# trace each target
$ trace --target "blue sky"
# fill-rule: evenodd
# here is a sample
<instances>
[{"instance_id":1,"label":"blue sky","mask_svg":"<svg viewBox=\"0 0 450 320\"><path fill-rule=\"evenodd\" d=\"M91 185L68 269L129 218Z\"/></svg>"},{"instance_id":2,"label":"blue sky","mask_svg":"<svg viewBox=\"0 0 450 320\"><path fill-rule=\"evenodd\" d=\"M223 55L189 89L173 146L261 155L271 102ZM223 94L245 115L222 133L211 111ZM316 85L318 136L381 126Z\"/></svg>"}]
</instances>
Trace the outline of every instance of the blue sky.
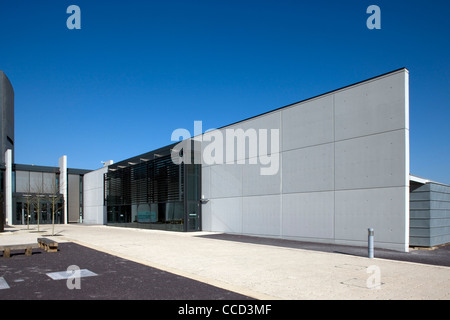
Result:
<instances>
[{"instance_id":1,"label":"blue sky","mask_svg":"<svg viewBox=\"0 0 450 320\"><path fill-rule=\"evenodd\" d=\"M179 127L193 130L194 120L202 120L204 129L219 127L403 67L410 70L410 131L411 173L450 184L450 62L450 18L450 1L417 1L345 0L341 1L189 0L175 1L107 0L44 0L40 1L0 0L0 69L7 74L15 90L15 163L57 166L59 157L66 153L70 168L96 169L102 166L101 161L111 160L118 161L170 144L171 132ZM381 8L381 30L368 30L366 8L373 3ZM77 4L81 10L81 30L69 30L66 25L68 5Z\"/></svg>"}]
</instances>

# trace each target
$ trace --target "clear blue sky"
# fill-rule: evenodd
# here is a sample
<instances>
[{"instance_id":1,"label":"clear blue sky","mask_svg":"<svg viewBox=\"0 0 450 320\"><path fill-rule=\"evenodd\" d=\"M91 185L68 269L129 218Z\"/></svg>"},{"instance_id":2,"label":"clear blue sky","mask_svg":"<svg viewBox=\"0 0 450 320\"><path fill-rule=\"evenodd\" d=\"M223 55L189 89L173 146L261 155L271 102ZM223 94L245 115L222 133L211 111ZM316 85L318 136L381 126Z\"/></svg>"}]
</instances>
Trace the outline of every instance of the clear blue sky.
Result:
<instances>
[{"instance_id":1,"label":"clear blue sky","mask_svg":"<svg viewBox=\"0 0 450 320\"><path fill-rule=\"evenodd\" d=\"M102 166L100 162L112 159L116 162L169 144L172 131L178 128L193 130L193 121L202 120L204 129L219 127L403 67L410 70L410 125L411 173L450 184L450 17L450 1L385 1L345 0L341 1L189 0L172 1L112 0L47 0L37 1L0 0L0 67L12 82L15 92L15 163L57 166L59 156L68 155L68 167L94 169ZM66 27L67 7L73 3L81 8L81 30L70 30ZM366 27L367 7L376 3L381 9L381 30L370 30Z\"/></svg>"}]
</instances>

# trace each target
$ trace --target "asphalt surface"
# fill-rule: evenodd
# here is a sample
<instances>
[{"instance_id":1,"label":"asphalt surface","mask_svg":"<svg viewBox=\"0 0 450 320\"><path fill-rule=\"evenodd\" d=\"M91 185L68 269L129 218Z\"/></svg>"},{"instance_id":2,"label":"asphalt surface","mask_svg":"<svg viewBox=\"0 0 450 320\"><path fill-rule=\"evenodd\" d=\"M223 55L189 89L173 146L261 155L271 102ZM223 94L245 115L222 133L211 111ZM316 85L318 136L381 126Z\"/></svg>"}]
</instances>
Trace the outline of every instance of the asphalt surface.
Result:
<instances>
[{"instance_id":1,"label":"asphalt surface","mask_svg":"<svg viewBox=\"0 0 450 320\"><path fill-rule=\"evenodd\" d=\"M364 257L368 257L368 247L362 247L319 243L298 241L281 239L267 238L228 234L214 234L210 235L199 236L212 239L265 245L308 250L323 252L335 253L354 256ZM410 248L410 252L404 252L382 249L375 249L374 254L375 258L379 258L399 261L403 261L419 263L431 265L450 267L450 243L448 244L430 248Z\"/></svg>"},{"instance_id":2,"label":"asphalt surface","mask_svg":"<svg viewBox=\"0 0 450 320\"><path fill-rule=\"evenodd\" d=\"M0 300L152 300L251 300L249 297L184 277L160 270L69 242L59 244L58 252L46 252L41 249L33 249L33 255L27 256L21 251L13 251L10 258L0 257L0 275L7 283L10 288L0 290ZM70 265L75 265L82 269L86 269L98 275L80 278L79 289L69 289L67 285L68 280L53 280L46 273L66 271ZM75 286L75 280L68 281Z\"/></svg>"}]
</instances>

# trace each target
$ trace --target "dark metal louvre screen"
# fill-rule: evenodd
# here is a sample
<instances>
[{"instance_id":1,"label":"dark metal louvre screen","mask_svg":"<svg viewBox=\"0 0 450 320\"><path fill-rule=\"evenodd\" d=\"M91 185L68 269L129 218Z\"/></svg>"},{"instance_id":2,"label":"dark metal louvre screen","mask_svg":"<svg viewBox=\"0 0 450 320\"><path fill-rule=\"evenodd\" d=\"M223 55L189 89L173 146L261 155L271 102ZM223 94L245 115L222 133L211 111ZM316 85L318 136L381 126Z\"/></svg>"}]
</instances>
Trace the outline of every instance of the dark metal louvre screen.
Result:
<instances>
[{"instance_id":1,"label":"dark metal louvre screen","mask_svg":"<svg viewBox=\"0 0 450 320\"><path fill-rule=\"evenodd\" d=\"M131 167L131 188L132 192L131 193L131 202L135 204L140 203L144 203L148 202L148 193L147 191L148 181L147 177L148 167L145 163L141 163Z\"/></svg>"},{"instance_id":2,"label":"dark metal louvre screen","mask_svg":"<svg viewBox=\"0 0 450 320\"><path fill-rule=\"evenodd\" d=\"M170 202L183 200L183 188L184 184L183 165L174 164L170 156L165 156L123 168L119 168L114 171L111 170L105 173L105 201L107 206L147 203Z\"/></svg>"},{"instance_id":3,"label":"dark metal louvre screen","mask_svg":"<svg viewBox=\"0 0 450 320\"><path fill-rule=\"evenodd\" d=\"M180 191L180 166L174 164L170 156L161 158L154 162L153 191L153 202L170 202L177 201L181 200L180 194L182 189Z\"/></svg>"}]
</instances>

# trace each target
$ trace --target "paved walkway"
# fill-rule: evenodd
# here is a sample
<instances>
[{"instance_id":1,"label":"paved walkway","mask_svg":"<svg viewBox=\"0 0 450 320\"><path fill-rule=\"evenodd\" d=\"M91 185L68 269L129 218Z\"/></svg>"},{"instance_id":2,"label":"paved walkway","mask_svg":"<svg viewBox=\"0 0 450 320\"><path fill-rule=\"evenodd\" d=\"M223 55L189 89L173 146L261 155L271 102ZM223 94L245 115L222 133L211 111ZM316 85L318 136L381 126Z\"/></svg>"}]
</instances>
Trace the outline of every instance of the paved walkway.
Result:
<instances>
[{"instance_id":1,"label":"paved walkway","mask_svg":"<svg viewBox=\"0 0 450 320\"><path fill-rule=\"evenodd\" d=\"M309 299L383 299L445 299L450 300L450 267L438 266L376 258L372 259L344 254L306 250L297 248L274 246L266 244L250 243L223 240L212 237L213 233L202 232L194 233L183 233L101 226L69 225L56 225L55 229L57 236L51 238L59 242L70 241L123 258L206 283L258 299L282 299L286 300ZM51 226L40 226L41 233L36 233L36 226L32 226L32 230L26 230L26 226L17 226L0 235L0 244L33 242L38 238L51 232Z\"/></svg>"}]
</instances>

